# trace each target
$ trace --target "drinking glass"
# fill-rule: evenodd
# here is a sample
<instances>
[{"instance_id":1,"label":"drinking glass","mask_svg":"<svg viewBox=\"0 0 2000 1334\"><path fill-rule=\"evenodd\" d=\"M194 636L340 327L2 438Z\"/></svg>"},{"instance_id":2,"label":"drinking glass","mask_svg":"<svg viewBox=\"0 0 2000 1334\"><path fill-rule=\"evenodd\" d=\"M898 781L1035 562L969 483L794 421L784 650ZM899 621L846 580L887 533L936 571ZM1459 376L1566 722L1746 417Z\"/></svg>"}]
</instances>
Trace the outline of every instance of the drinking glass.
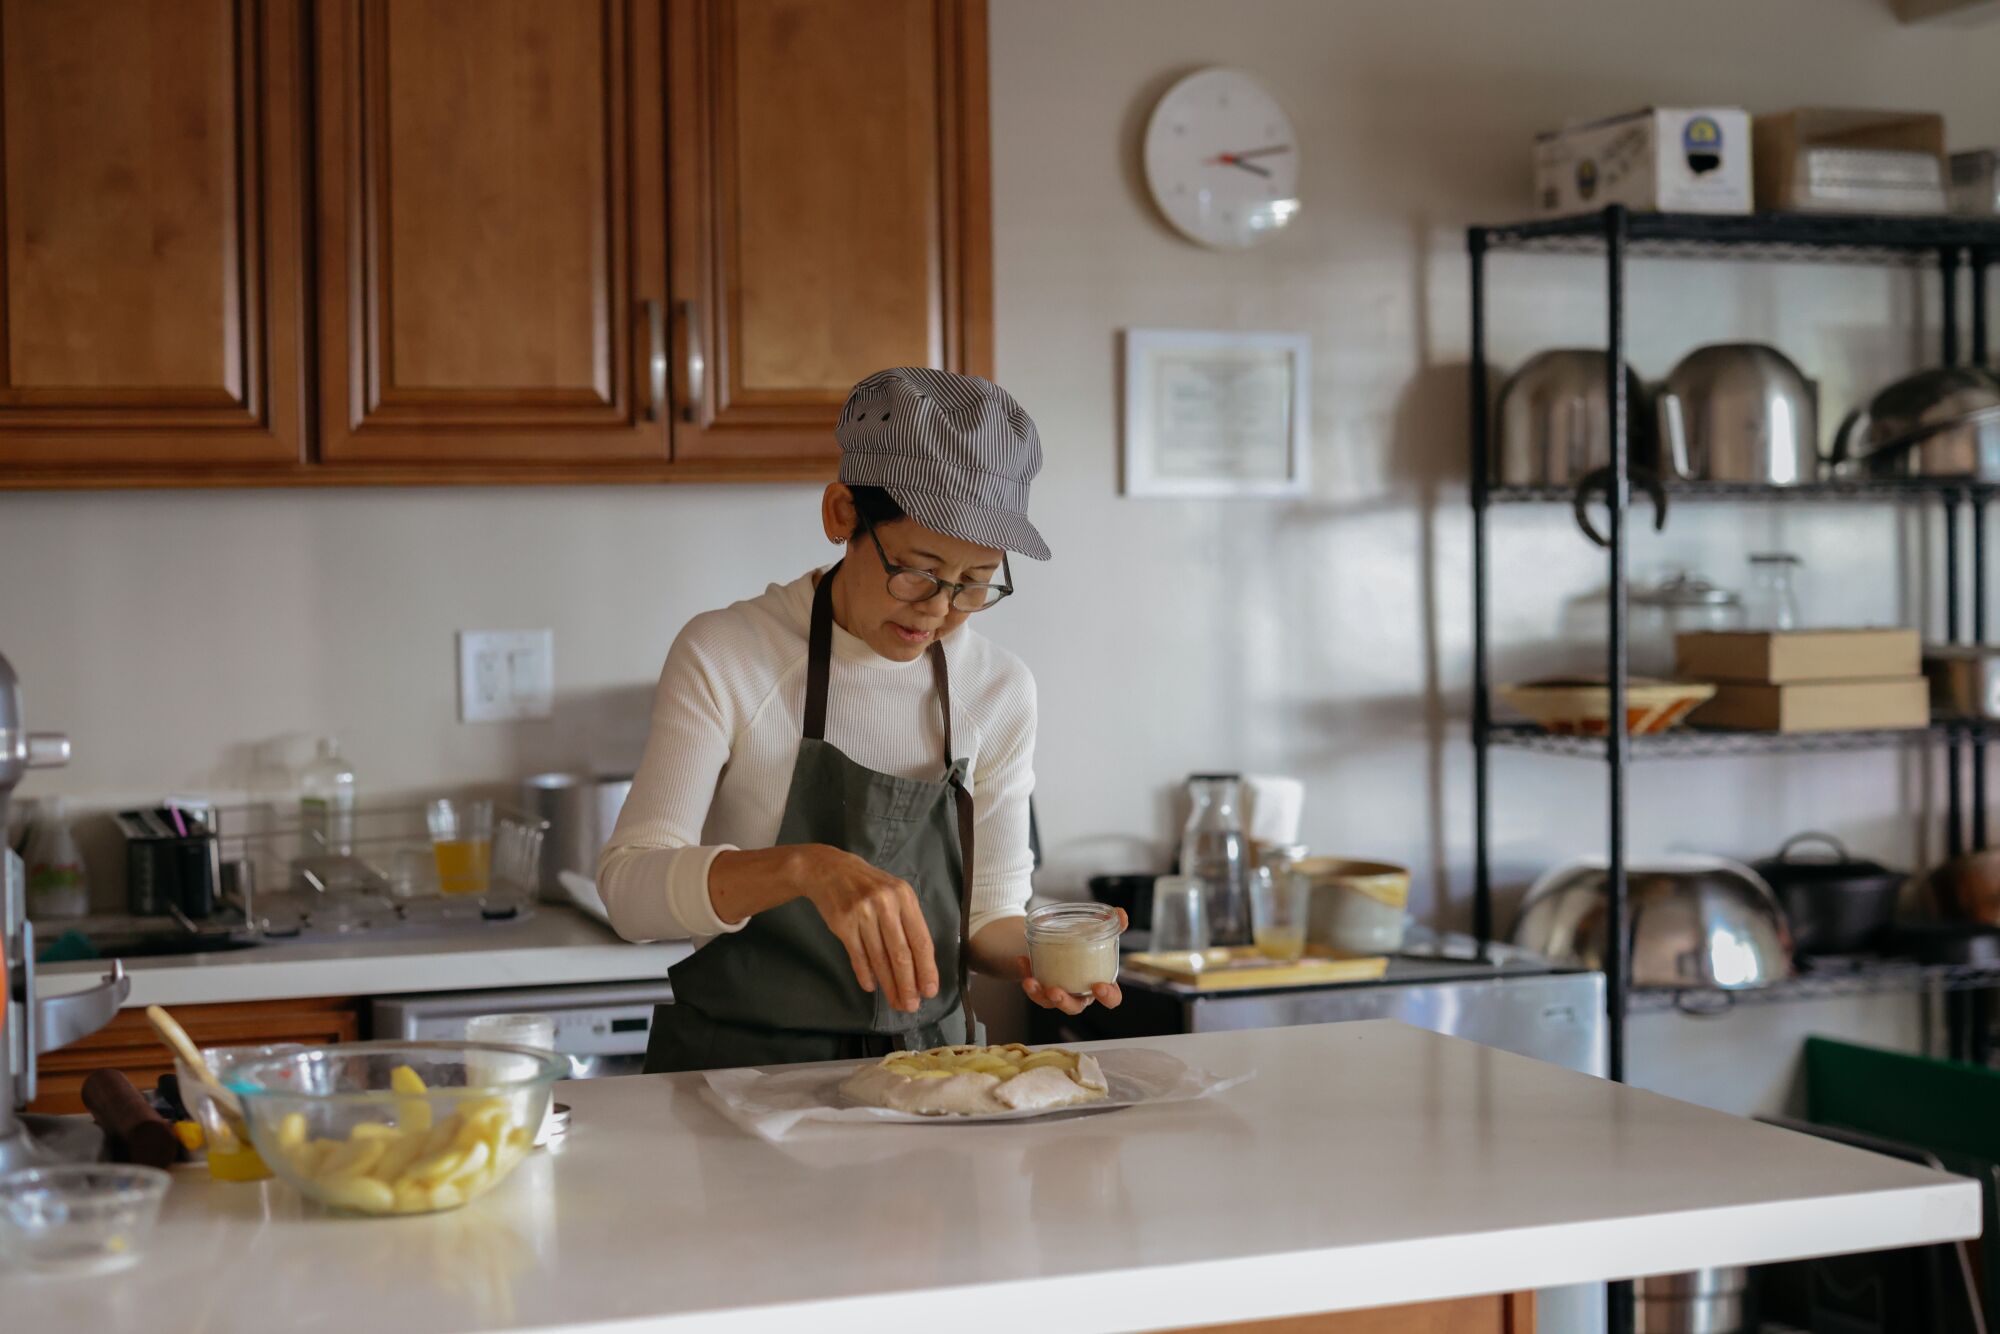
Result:
<instances>
[{"instance_id":1,"label":"drinking glass","mask_svg":"<svg viewBox=\"0 0 2000 1334\"><path fill-rule=\"evenodd\" d=\"M1209 946L1210 938L1204 891L1200 881L1187 876L1162 876L1155 881L1151 935L1151 950L1155 953L1185 954L1197 963Z\"/></svg>"},{"instance_id":2,"label":"drinking glass","mask_svg":"<svg viewBox=\"0 0 2000 1334\"><path fill-rule=\"evenodd\" d=\"M552 1015L530 1013L508 1013L473 1016L466 1021L465 1037L468 1042L487 1042L529 1047L550 1052L555 1052L555 1025ZM470 1083L481 1077L493 1078L499 1071L488 1071L496 1059L488 1056L483 1062L476 1053L469 1057L467 1066ZM533 1142L537 1147L546 1143L554 1115L554 1104L552 1100Z\"/></svg>"},{"instance_id":3,"label":"drinking glass","mask_svg":"<svg viewBox=\"0 0 2000 1334\"><path fill-rule=\"evenodd\" d=\"M442 799L429 803L427 817L440 891L444 895L485 893L490 885L493 808L491 801Z\"/></svg>"},{"instance_id":4,"label":"drinking glass","mask_svg":"<svg viewBox=\"0 0 2000 1334\"><path fill-rule=\"evenodd\" d=\"M1265 958L1280 962L1294 962L1301 958L1305 948L1311 886L1310 880L1287 864L1275 867L1259 865L1249 873L1255 947Z\"/></svg>"}]
</instances>

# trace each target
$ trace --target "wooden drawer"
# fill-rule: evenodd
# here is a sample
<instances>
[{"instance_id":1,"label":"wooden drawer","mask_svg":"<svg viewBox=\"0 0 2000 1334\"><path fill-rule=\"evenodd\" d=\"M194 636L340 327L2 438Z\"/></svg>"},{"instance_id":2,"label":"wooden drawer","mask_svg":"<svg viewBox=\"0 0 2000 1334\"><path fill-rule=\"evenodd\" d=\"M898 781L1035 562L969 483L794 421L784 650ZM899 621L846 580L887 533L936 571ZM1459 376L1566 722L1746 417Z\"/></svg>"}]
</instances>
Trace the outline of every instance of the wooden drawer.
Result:
<instances>
[{"instance_id":1,"label":"wooden drawer","mask_svg":"<svg viewBox=\"0 0 2000 1334\"><path fill-rule=\"evenodd\" d=\"M360 1035L360 1005L354 997L326 997L264 1002L249 1002L176 1007L172 1012L198 1046L288 1042L326 1043L356 1040ZM84 1077L101 1068L119 1068L142 1090L150 1090L161 1076L174 1070L172 1055L155 1034L141 1009L126 1009L105 1028L69 1046L42 1056L38 1063L38 1095L28 1111L53 1114L84 1112L80 1091Z\"/></svg>"}]
</instances>

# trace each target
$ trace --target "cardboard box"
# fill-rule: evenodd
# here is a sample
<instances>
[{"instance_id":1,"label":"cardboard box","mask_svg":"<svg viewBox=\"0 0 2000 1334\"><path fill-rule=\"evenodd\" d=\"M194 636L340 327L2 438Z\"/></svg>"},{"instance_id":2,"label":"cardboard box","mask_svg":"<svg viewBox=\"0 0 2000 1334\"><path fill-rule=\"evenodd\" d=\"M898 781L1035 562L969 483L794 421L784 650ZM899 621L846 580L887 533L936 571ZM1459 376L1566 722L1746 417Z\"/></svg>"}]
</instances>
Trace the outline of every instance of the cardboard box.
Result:
<instances>
[{"instance_id":1,"label":"cardboard box","mask_svg":"<svg viewBox=\"0 0 2000 1334\"><path fill-rule=\"evenodd\" d=\"M1913 629L1860 629L1854 630L1691 632L1676 637L1676 675L1688 680L1782 684L1786 683L1916 677L1922 674L1921 642Z\"/></svg>"},{"instance_id":2,"label":"cardboard box","mask_svg":"<svg viewBox=\"0 0 2000 1334\"><path fill-rule=\"evenodd\" d=\"M1594 211L1618 203L1636 211L1748 214L1753 206L1751 119L1746 111L1734 108L1650 108L1608 119L1572 126L1538 136L1535 151L1535 196L1541 213L1565 215Z\"/></svg>"},{"instance_id":3,"label":"cardboard box","mask_svg":"<svg viewBox=\"0 0 2000 1334\"><path fill-rule=\"evenodd\" d=\"M1946 152L1943 117L1930 113L1820 108L1804 108L1754 118L1756 208L1781 211L1943 212L1944 191L1951 178ZM1924 154L1936 159L1936 177L1928 182L1861 177L1844 182L1837 150L1886 150ZM1833 150L1817 160L1815 150Z\"/></svg>"},{"instance_id":4,"label":"cardboard box","mask_svg":"<svg viewBox=\"0 0 2000 1334\"><path fill-rule=\"evenodd\" d=\"M1807 682L1782 685L1731 683L1720 686L1715 697L1692 713L1689 720L1695 726L1788 733L1925 728L1930 723L1929 688L1925 677L1892 680Z\"/></svg>"}]
</instances>

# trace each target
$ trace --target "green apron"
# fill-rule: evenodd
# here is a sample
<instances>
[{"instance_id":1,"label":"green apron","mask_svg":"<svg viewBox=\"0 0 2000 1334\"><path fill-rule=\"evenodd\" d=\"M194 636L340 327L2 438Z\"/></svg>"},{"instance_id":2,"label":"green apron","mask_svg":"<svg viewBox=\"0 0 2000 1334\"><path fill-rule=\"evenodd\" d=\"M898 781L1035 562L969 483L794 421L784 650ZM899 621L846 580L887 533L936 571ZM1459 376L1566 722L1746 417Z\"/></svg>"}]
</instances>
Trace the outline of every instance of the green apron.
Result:
<instances>
[{"instance_id":1,"label":"green apron","mask_svg":"<svg viewBox=\"0 0 2000 1334\"><path fill-rule=\"evenodd\" d=\"M969 899L973 859L973 804L964 781L967 764L952 757L949 678L941 643L928 649L944 725L944 774L936 781L886 775L858 764L824 739L833 628L831 589L838 563L819 580L812 607L803 734L776 845L826 844L852 853L912 886L932 939L940 981L939 992L910 1014L890 1007L886 985L864 993L854 976L847 950L804 896L755 915L742 930L713 939L669 971L675 1000L655 1008L644 1069L649 1073L857 1058L968 1041L974 1030L967 997Z\"/></svg>"}]
</instances>

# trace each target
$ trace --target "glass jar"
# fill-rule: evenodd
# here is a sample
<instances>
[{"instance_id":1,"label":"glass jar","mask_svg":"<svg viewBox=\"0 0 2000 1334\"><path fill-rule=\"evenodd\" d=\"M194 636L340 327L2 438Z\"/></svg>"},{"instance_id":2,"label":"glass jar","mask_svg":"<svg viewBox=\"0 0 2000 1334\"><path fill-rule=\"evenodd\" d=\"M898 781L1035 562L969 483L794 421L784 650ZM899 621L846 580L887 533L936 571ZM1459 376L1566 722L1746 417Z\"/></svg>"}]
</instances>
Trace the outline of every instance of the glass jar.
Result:
<instances>
[{"instance_id":1,"label":"glass jar","mask_svg":"<svg viewBox=\"0 0 2000 1334\"><path fill-rule=\"evenodd\" d=\"M1802 628L1803 620L1797 584L1802 561L1797 555L1785 552L1754 553L1749 558L1752 569L1752 585L1747 602L1748 627L1759 630L1789 631Z\"/></svg>"},{"instance_id":2,"label":"glass jar","mask_svg":"<svg viewBox=\"0 0 2000 1334\"><path fill-rule=\"evenodd\" d=\"M1678 571L1650 587L1632 590L1629 600L1629 662L1631 675L1661 678L1671 677L1675 672L1677 636L1681 633L1731 631L1745 628L1743 600L1735 592L1717 586L1698 575Z\"/></svg>"},{"instance_id":3,"label":"glass jar","mask_svg":"<svg viewBox=\"0 0 2000 1334\"><path fill-rule=\"evenodd\" d=\"M1027 913L1026 934L1033 975L1041 984L1081 996L1089 996L1094 985L1114 983L1118 976L1121 927L1116 909L1102 903L1046 903Z\"/></svg>"},{"instance_id":4,"label":"glass jar","mask_svg":"<svg viewBox=\"0 0 2000 1334\"><path fill-rule=\"evenodd\" d=\"M1206 909L1211 946L1249 945L1252 941L1248 888L1249 850L1243 834L1239 812L1241 775L1232 773L1192 774L1186 783L1191 806L1181 845L1180 872L1201 884Z\"/></svg>"}]
</instances>

